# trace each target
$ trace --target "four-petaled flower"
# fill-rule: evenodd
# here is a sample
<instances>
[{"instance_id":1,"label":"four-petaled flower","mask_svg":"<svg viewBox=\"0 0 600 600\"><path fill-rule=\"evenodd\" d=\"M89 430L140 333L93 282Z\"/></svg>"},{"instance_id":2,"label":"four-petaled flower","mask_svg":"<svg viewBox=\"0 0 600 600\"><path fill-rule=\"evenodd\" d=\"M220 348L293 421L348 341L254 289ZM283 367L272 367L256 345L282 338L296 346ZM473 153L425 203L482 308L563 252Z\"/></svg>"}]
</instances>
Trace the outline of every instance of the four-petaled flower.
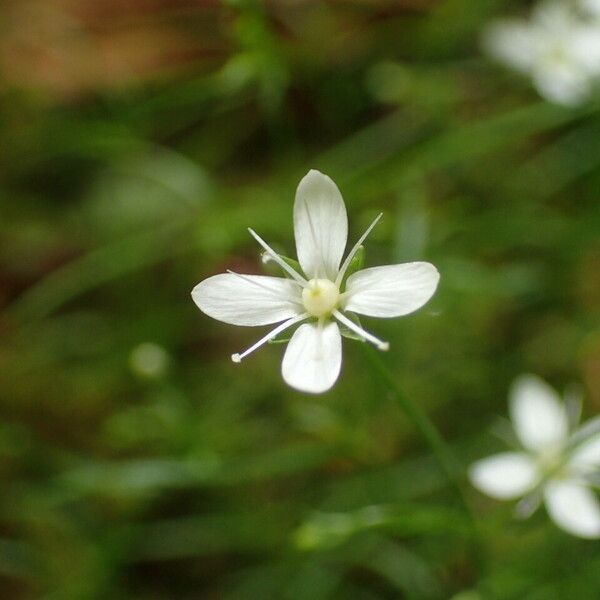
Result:
<instances>
[{"instance_id":1,"label":"four-petaled flower","mask_svg":"<svg viewBox=\"0 0 600 600\"><path fill-rule=\"evenodd\" d=\"M287 278L229 273L213 276L199 283L192 291L192 299L204 313L223 322L244 326L258 326L283 322L241 354L232 354L232 361L237 362L285 330L301 322L289 341L282 363L282 377L291 386L303 392L320 393L332 387L339 375L342 357L340 325L381 350L387 350L388 344L363 329L351 313L387 318L409 314L423 306L434 295L440 275L431 263L417 262L369 268L355 272L345 279L348 267L370 231L380 219L380 214L360 238L342 263L347 238L348 224L345 205L337 186L329 177L312 169L301 181L297 189L293 214L297 255L302 274L293 268L250 228L250 233L264 249L268 256L286 272Z\"/></svg>"},{"instance_id":2,"label":"four-petaled flower","mask_svg":"<svg viewBox=\"0 0 600 600\"><path fill-rule=\"evenodd\" d=\"M522 451L505 452L479 461L472 465L469 473L471 481L479 490L498 499L513 499L525 496L518 507L522 513L532 513L543 499L548 513L557 525L573 535L585 538L600 538L600 504L591 488L594 484L592 476L600 471L600 433L596 422L591 421L575 431L570 431L568 411L554 390L537 377L527 375L519 378L513 386L510 398L510 413L516 435L523 447Z\"/></svg>"},{"instance_id":3,"label":"four-petaled flower","mask_svg":"<svg viewBox=\"0 0 600 600\"><path fill-rule=\"evenodd\" d=\"M484 45L489 53L510 67L531 77L534 85L542 97L554 103L569 106L581 104L590 95L594 83L600 76L600 28L598 24L583 18L565 4L550 0L539 4L534 10L530 21L515 19L501 20L491 25L484 34ZM591 9L593 0L587 0Z\"/></svg>"}]
</instances>

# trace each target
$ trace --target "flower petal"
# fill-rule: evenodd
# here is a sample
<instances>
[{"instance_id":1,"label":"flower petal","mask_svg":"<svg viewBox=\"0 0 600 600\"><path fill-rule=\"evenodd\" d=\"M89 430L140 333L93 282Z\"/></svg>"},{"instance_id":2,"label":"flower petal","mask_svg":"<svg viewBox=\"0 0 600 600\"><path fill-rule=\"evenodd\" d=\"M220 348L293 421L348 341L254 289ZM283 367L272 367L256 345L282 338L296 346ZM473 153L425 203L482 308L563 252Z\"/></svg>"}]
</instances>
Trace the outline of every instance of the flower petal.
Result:
<instances>
[{"instance_id":1,"label":"flower petal","mask_svg":"<svg viewBox=\"0 0 600 600\"><path fill-rule=\"evenodd\" d=\"M422 307L433 295L437 287L440 275L437 270L432 264L425 262L414 262L410 263L369 268L355 273L348 278L346 286L346 294L347 298L344 309L350 311L369 316L386 318L406 315Z\"/></svg>"},{"instance_id":2,"label":"flower petal","mask_svg":"<svg viewBox=\"0 0 600 600\"><path fill-rule=\"evenodd\" d=\"M301 289L298 284L288 279L274 277L228 273L213 276L199 283L192 291L192 298L199 308L207 315L218 320L235 325L256 326L274 323L294 317L304 311L301 302Z\"/></svg>"},{"instance_id":3,"label":"flower petal","mask_svg":"<svg viewBox=\"0 0 600 600\"><path fill-rule=\"evenodd\" d=\"M591 16L600 17L600 0L579 0L579 5L585 12Z\"/></svg>"},{"instance_id":4,"label":"flower petal","mask_svg":"<svg viewBox=\"0 0 600 600\"><path fill-rule=\"evenodd\" d=\"M473 485L486 494L498 499L512 499L521 496L534 487L540 479L538 471L532 459L524 453L506 452L476 462L469 468L469 477Z\"/></svg>"},{"instance_id":5,"label":"flower petal","mask_svg":"<svg viewBox=\"0 0 600 600\"><path fill-rule=\"evenodd\" d=\"M586 538L600 538L600 505L595 495L588 487L570 480L556 480L548 483L544 492L546 507L550 516L558 526L575 536Z\"/></svg>"},{"instance_id":6,"label":"flower petal","mask_svg":"<svg viewBox=\"0 0 600 600\"><path fill-rule=\"evenodd\" d=\"M572 41L572 47L571 51L575 59L582 68L591 76L597 76L600 72L600 29L598 24L592 25L583 25L578 28L577 34ZM598 4L600 8L600 1Z\"/></svg>"},{"instance_id":7,"label":"flower petal","mask_svg":"<svg viewBox=\"0 0 600 600\"><path fill-rule=\"evenodd\" d=\"M531 375L523 375L516 380L511 389L509 404L511 418L517 435L524 447L534 451L559 448L565 443L568 435L568 418L565 408L558 395L551 387L538 377Z\"/></svg>"},{"instance_id":8,"label":"flower petal","mask_svg":"<svg viewBox=\"0 0 600 600\"><path fill-rule=\"evenodd\" d=\"M346 210L342 196L335 183L327 176L315 170L311 170L299 183L296 194L294 208L294 228L298 260L308 278L326 278L335 280L347 241L348 225Z\"/></svg>"},{"instance_id":9,"label":"flower petal","mask_svg":"<svg viewBox=\"0 0 600 600\"><path fill-rule=\"evenodd\" d=\"M484 31L483 42L484 49L495 58L509 66L525 74L531 70L537 58L539 50L539 40L534 28L528 23L513 19L506 19L495 22Z\"/></svg>"},{"instance_id":10,"label":"flower petal","mask_svg":"<svg viewBox=\"0 0 600 600\"><path fill-rule=\"evenodd\" d=\"M287 347L282 364L282 375L287 384L298 390L311 393L323 393L333 386L338 377L341 367L342 352L340 331L336 323L330 322L322 327L316 323L307 323L300 326L294 333Z\"/></svg>"},{"instance_id":11,"label":"flower petal","mask_svg":"<svg viewBox=\"0 0 600 600\"><path fill-rule=\"evenodd\" d=\"M575 448L569 460L569 465L574 468L578 473L583 474L590 473L600 469L600 434L596 434L585 441Z\"/></svg>"},{"instance_id":12,"label":"flower petal","mask_svg":"<svg viewBox=\"0 0 600 600\"><path fill-rule=\"evenodd\" d=\"M557 63L542 64L536 67L533 72L533 81L537 90L543 97L552 102L569 107L580 105L591 92L591 80L582 65L556 62Z\"/></svg>"}]
</instances>

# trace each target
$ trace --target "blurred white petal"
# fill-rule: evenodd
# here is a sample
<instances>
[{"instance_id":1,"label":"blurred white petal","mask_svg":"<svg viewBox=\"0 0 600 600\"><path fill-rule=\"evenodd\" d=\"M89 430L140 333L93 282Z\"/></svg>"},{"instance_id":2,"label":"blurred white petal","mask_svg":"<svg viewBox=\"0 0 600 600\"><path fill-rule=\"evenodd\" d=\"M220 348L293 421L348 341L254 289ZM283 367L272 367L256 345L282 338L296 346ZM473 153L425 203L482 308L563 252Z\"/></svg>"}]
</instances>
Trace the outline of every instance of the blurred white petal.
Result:
<instances>
[{"instance_id":1,"label":"blurred white petal","mask_svg":"<svg viewBox=\"0 0 600 600\"><path fill-rule=\"evenodd\" d=\"M235 325L254 326L270 324L292 318L304 312L300 299L301 287L289 279L265 276L226 273L213 276L199 283L192 291L192 298L199 308L207 315L218 320Z\"/></svg>"},{"instance_id":2,"label":"blurred white petal","mask_svg":"<svg viewBox=\"0 0 600 600\"><path fill-rule=\"evenodd\" d=\"M563 0L542 0L535 5L532 11L531 20L534 25L540 30L558 36L565 33L568 33L577 22L574 13L568 5Z\"/></svg>"},{"instance_id":3,"label":"blurred white petal","mask_svg":"<svg viewBox=\"0 0 600 600\"><path fill-rule=\"evenodd\" d=\"M294 228L298 260L307 278L326 278L335 281L347 241L348 225L346 210L342 196L335 183L327 176L315 170L311 170L300 182L296 194L294 209Z\"/></svg>"},{"instance_id":4,"label":"blurred white petal","mask_svg":"<svg viewBox=\"0 0 600 600\"><path fill-rule=\"evenodd\" d=\"M337 379L341 368L342 353L340 332L336 322L331 322L322 326L316 323L307 323L302 325L296 330L287 347L282 364L282 375L287 384L301 391L312 393L322 393L331 388Z\"/></svg>"},{"instance_id":5,"label":"blurred white petal","mask_svg":"<svg viewBox=\"0 0 600 600\"><path fill-rule=\"evenodd\" d=\"M581 425L572 435L570 441L575 444L578 444L597 434L600 434L600 415L598 415L581 424Z\"/></svg>"},{"instance_id":6,"label":"blurred white petal","mask_svg":"<svg viewBox=\"0 0 600 600\"><path fill-rule=\"evenodd\" d=\"M600 75L600 22L596 26L581 26L573 40L572 53L580 66L590 75L595 76Z\"/></svg>"},{"instance_id":7,"label":"blurred white petal","mask_svg":"<svg viewBox=\"0 0 600 600\"><path fill-rule=\"evenodd\" d=\"M568 417L564 406L559 397L551 387L538 377L531 375L523 375L516 380L511 389L509 403L511 419L517 435L524 447L536 451L552 449L558 449L565 444L568 436Z\"/></svg>"},{"instance_id":8,"label":"blurred white petal","mask_svg":"<svg viewBox=\"0 0 600 600\"><path fill-rule=\"evenodd\" d=\"M488 495L500 499L513 499L521 496L534 487L540 479L539 473L533 460L526 453L506 452L476 462L469 468L469 477L474 486Z\"/></svg>"},{"instance_id":9,"label":"blurred white petal","mask_svg":"<svg viewBox=\"0 0 600 600\"><path fill-rule=\"evenodd\" d=\"M576 106L582 103L590 93L591 89L590 84L590 79L586 73L580 66L567 63L562 63L558 62L554 64L542 64L535 71L533 75L534 84L539 93L548 100L555 103L570 107Z\"/></svg>"},{"instance_id":10,"label":"blurred white petal","mask_svg":"<svg viewBox=\"0 0 600 600\"><path fill-rule=\"evenodd\" d=\"M575 536L586 538L600 538L600 505L594 493L587 487L571 480L556 480L548 483L544 491L545 502L549 515L558 526Z\"/></svg>"},{"instance_id":11,"label":"blurred white petal","mask_svg":"<svg viewBox=\"0 0 600 600\"><path fill-rule=\"evenodd\" d=\"M600 18L600 0L579 0L579 4L583 12L591 16Z\"/></svg>"},{"instance_id":12,"label":"blurred white petal","mask_svg":"<svg viewBox=\"0 0 600 600\"><path fill-rule=\"evenodd\" d=\"M432 264L425 262L415 262L403 264L375 267L362 270L350 276L347 281L345 293L347 297L344 308L346 310L369 316L386 318L402 316L415 311L423 306L433 295L437 287L440 277L437 270Z\"/></svg>"},{"instance_id":13,"label":"blurred white petal","mask_svg":"<svg viewBox=\"0 0 600 600\"><path fill-rule=\"evenodd\" d=\"M572 453L569 460L569 465L573 467L579 473L590 473L600 469L600 434L596 434L576 447Z\"/></svg>"},{"instance_id":14,"label":"blurred white petal","mask_svg":"<svg viewBox=\"0 0 600 600\"><path fill-rule=\"evenodd\" d=\"M510 67L524 73L530 72L536 60L538 41L531 27L528 23L516 20L506 20L497 22L491 25L484 31L483 42L484 49L492 56Z\"/></svg>"}]
</instances>

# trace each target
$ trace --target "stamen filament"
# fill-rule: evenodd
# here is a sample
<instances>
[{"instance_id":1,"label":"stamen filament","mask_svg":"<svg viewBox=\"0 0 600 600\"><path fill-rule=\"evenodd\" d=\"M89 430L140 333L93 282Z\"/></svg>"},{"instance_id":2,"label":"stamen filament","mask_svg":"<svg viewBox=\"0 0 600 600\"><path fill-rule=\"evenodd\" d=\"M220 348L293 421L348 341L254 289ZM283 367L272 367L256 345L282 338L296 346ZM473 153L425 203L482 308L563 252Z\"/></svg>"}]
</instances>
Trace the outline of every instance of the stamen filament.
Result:
<instances>
[{"instance_id":1,"label":"stamen filament","mask_svg":"<svg viewBox=\"0 0 600 600\"><path fill-rule=\"evenodd\" d=\"M344 261L336 278L335 283L339 287L348 267L349 267L350 263L363 242L371 231L382 217L384 213L380 213L371 224L355 244L350 252Z\"/></svg>"},{"instance_id":2,"label":"stamen filament","mask_svg":"<svg viewBox=\"0 0 600 600\"><path fill-rule=\"evenodd\" d=\"M304 286L307 285L308 282L283 260L252 228L248 228L249 232L279 266L283 269L299 283Z\"/></svg>"},{"instance_id":3,"label":"stamen filament","mask_svg":"<svg viewBox=\"0 0 600 600\"><path fill-rule=\"evenodd\" d=\"M284 330L301 321L309 317L309 313L304 313L283 322L274 329L243 352L232 354L231 360L236 363L240 363L242 359L275 337Z\"/></svg>"},{"instance_id":4,"label":"stamen filament","mask_svg":"<svg viewBox=\"0 0 600 600\"><path fill-rule=\"evenodd\" d=\"M376 346L379 350L386 351L389 349L389 343L381 340L363 329L354 323L354 322L337 310L333 310L333 314L335 318L365 340Z\"/></svg>"}]
</instances>

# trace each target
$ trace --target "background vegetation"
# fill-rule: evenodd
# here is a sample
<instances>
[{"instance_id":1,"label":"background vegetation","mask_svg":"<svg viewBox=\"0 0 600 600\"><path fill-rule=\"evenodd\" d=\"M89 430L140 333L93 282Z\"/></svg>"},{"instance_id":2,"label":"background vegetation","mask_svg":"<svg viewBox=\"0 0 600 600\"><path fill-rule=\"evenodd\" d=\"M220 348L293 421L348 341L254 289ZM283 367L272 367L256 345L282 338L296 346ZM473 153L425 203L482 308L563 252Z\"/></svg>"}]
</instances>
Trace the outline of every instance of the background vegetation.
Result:
<instances>
[{"instance_id":1,"label":"background vegetation","mask_svg":"<svg viewBox=\"0 0 600 600\"><path fill-rule=\"evenodd\" d=\"M367 266L422 258L433 262L443 275L434 301L415 316L367 325L392 344L385 359L405 393L426 409L464 464L505 446L493 434L503 428L507 390L516 374L536 372L561 389L575 381L586 391L585 416L600 411L600 105L568 110L541 101L526 81L486 61L478 48L482 26L495 15L519 14L526 2L495 0L208 1L204 0L11 0L0 7L0 172L0 599L317 599L592 600L600 588L599 543L575 539L557 529L541 510L527 522L513 519L512 506L487 499L462 482L478 523L473 528L428 449L364 359L359 343L346 343L342 376L332 392L314 398L287 388L279 377L281 346L268 346L237 367L228 358L258 338L258 330L230 327L201 315L188 294L197 281L226 268L260 273L258 248L245 229L250 225L286 254L293 254L291 210L296 184L310 167L332 175L346 197L354 240L380 210L386 214L368 244Z\"/></svg>"}]
</instances>

